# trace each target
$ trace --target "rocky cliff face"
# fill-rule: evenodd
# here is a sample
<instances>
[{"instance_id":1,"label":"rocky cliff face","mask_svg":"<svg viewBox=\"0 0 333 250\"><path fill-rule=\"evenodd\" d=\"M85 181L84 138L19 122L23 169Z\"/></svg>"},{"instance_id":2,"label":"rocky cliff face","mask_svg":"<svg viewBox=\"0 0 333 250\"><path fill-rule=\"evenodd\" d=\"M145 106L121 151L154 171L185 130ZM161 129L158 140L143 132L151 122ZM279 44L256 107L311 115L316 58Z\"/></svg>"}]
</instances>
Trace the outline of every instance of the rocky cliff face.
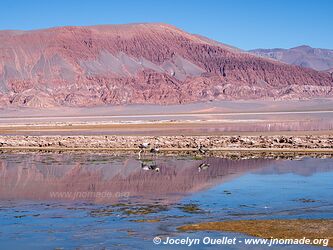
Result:
<instances>
[{"instance_id":1,"label":"rocky cliff face","mask_svg":"<svg viewBox=\"0 0 333 250\"><path fill-rule=\"evenodd\" d=\"M82 27L65 27L31 31L0 31L0 107L13 105L14 106L46 107L59 106L87 106L107 104L149 103L162 104L172 104L198 101L242 99L260 99L264 98L291 99L307 98L314 96L332 96L333 77L328 73L284 64L255 56L199 36L189 34L174 27L164 24L133 24L129 25L117 25Z\"/></svg>"}]
</instances>

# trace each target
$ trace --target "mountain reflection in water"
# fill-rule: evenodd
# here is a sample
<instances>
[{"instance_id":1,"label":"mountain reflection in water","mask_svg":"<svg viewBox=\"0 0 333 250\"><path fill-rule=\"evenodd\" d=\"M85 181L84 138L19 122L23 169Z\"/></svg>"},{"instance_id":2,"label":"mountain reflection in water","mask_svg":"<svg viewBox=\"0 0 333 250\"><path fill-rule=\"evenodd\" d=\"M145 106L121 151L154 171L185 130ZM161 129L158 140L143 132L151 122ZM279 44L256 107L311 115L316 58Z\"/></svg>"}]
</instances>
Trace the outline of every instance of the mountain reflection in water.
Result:
<instances>
[{"instance_id":1,"label":"mountain reflection in water","mask_svg":"<svg viewBox=\"0 0 333 250\"><path fill-rule=\"evenodd\" d=\"M195 159L191 157L180 158L168 157L159 157L155 162L161 172L151 171L144 171L141 166L142 161L138 160L136 156L121 157L93 154L94 155L84 154L7 154L0 157L0 199L9 199L45 200L52 199L49 192L111 192L115 194L127 193L131 197L143 198L147 199L157 197L167 197L169 201L177 200L189 193L196 192L223 182L247 172L267 166L272 160L263 159L233 160L219 158ZM106 202L118 197L89 197L95 202ZM211 166L199 172L197 167L202 163L207 163Z\"/></svg>"}]
</instances>

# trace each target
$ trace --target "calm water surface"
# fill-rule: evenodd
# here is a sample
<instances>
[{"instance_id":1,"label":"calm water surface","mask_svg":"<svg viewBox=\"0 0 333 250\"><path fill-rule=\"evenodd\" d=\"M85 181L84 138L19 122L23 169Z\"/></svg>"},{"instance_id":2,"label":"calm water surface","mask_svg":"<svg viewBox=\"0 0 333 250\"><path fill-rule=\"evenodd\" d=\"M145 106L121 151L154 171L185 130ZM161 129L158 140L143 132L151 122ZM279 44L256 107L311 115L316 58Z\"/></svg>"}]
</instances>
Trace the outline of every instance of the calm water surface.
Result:
<instances>
[{"instance_id":1,"label":"calm water surface","mask_svg":"<svg viewBox=\"0 0 333 250\"><path fill-rule=\"evenodd\" d=\"M243 238L247 236L228 233L214 232L195 232L185 233L177 231L177 227L189 223L213 221L246 219L297 218L333 218L333 159L321 159L305 158L298 160L253 159L239 160L212 158L162 156L156 157L147 155L140 161L136 155L118 156L103 154L58 154L54 153L34 154L16 154L2 153L0 157L0 249L153 249L164 248L175 249L175 246L155 246L152 240L155 236L168 237L221 237L225 236ZM200 249L222 248L220 246L201 246L190 247ZM294 249L295 246L277 246L273 249ZM245 245L236 245L228 248L233 249L242 249ZM209 168L198 168L203 163L211 164ZM264 245L251 248L265 249ZM159 167L159 171L146 169ZM177 248L190 249L186 245ZM307 245L307 249L319 249Z\"/></svg>"}]
</instances>

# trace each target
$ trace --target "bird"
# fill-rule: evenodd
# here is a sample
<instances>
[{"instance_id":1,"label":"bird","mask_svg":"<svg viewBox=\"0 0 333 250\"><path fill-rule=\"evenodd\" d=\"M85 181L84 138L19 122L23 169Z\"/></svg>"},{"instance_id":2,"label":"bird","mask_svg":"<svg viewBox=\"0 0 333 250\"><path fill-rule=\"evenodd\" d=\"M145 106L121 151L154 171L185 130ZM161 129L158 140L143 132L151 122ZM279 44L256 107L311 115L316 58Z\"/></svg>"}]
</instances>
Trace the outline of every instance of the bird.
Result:
<instances>
[{"instance_id":1,"label":"bird","mask_svg":"<svg viewBox=\"0 0 333 250\"><path fill-rule=\"evenodd\" d=\"M153 164L149 165L142 162L141 165L142 170L147 171L151 170L154 171L159 172L160 170L159 166L158 168L156 164Z\"/></svg>"},{"instance_id":2,"label":"bird","mask_svg":"<svg viewBox=\"0 0 333 250\"><path fill-rule=\"evenodd\" d=\"M198 167L198 171L201 172L203 170L205 170L209 168L210 166L210 164L206 163L201 163Z\"/></svg>"},{"instance_id":3,"label":"bird","mask_svg":"<svg viewBox=\"0 0 333 250\"><path fill-rule=\"evenodd\" d=\"M149 166L151 170L158 172L160 172L160 168L156 166L158 165L155 164L153 165L151 165Z\"/></svg>"},{"instance_id":4,"label":"bird","mask_svg":"<svg viewBox=\"0 0 333 250\"><path fill-rule=\"evenodd\" d=\"M145 142L140 144L139 145L138 147L140 148L139 155L139 159L141 159L141 153L143 153L145 149L147 149L150 145L150 143Z\"/></svg>"},{"instance_id":5,"label":"bird","mask_svg":"<svg viewBox=\"0 0 333 250\"><path fill-rule=\"evenodd\" d=\"M141 143L139 146L140 149L145 149L149 147L150 145L150 143L144 142L145 143Z\"/></svg>"},{"instance_id":6,"label":"bird","mask_svg":"<svg viewBox=\"0 0 333 250\"><path fill-rule=\"evenodd\" d=\"M142 161L141 166L142 170L148 171L149 170L150 170L148 165L143 163Z\"/></svg>"},{"instance_id":7,"label":"bird","mask_svg":"<svg viewBox=\"0 0 333 250\"><path fill-rule=\"evenodd\" d=\"M201 145L198 147L198 151L202 154L206 154L208 150Z\"/></svg>"},{"instance_id":8,"label":"bird","mask_svg":"<svg viewBox=\"0 0 333 250\"><path fill-rule=\"evenodd\" d=\"M154 153L155 154L159 152L161 150L158 148L151 148L150 151L150 153Z\"/></svg>"}]
</instances>

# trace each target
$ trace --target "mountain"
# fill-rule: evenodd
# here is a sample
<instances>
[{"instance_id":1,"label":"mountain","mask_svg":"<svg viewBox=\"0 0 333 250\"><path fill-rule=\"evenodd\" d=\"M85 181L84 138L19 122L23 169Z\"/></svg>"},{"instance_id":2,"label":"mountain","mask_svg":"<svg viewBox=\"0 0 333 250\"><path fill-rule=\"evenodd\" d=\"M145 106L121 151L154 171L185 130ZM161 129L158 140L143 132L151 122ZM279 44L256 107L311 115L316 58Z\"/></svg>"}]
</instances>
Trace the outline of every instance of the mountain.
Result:
<instances>
[{"instance_id":1,"label":"mountain","mask_svg":"<svg viewBox=\"0 0 333 250\"><path fill-rule=\"evenodd\" d=\"M332 87L333 83L330 73L289 65L254 55L200 36L187 33L175 27L165 24L147 24L108 25L84 27L61 27L30 31L0 31L0 106L21 106L47 108L55 106L88 106L110 104L148 103L153 104L179 104L199 101L245 99L294 99L333 95Z\"/></svg>"},{"instance_id":2,"label":"mountain","mask_svg":"<svg viewBox=\"0 0 333 250\"><path fill-rule=\"evenodd\" d=\"M279 61L294 65L311 68L320 71L325 71L333 68L333 50L323 49L317 48L313 48L309 46L304 45L298 47L287 49L259 49L248 51L260 56L275 59Z\"/></svg>"}]
</instances>

